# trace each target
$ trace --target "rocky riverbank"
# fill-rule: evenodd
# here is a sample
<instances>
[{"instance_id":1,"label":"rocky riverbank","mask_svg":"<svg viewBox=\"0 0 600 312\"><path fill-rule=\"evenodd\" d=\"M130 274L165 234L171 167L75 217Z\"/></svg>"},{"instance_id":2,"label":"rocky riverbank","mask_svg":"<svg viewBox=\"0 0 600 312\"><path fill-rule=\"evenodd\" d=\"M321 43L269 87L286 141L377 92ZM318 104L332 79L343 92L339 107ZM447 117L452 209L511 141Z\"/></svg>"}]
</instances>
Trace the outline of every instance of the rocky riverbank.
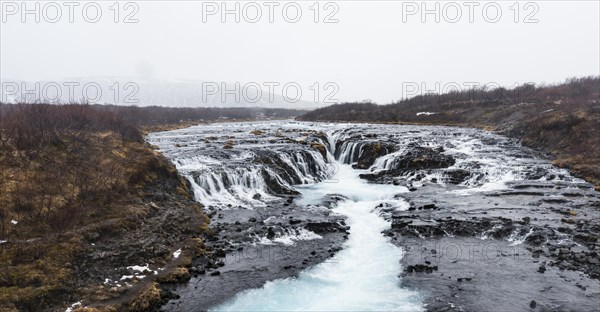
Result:
<instances>
[{"instance_id":1,"label":"rocky riverbank","mask_svg":"<svg viewBox=\"0 0 600 312\"><path fill-rule=\"evenodd\" d=\"M394 213L391 217L393 228L386 233L395 243L406 248L407 252L403 260L405 271L402 276L404 285L421 289L429 294L429 311L462 310L525 310L533 301L540 310L566 310L593 311L600 296L600 263L598 239L599 235L600 203L597 192L587 187L560 192L566 187L537 182L513 183L510 190L485 192L478 195L447 195L431 200L422 200L440 192L439 187L426 185L404 196L411 204L409 211ZM511 299L500 304L492 299L498 291L496 287L511 287Z\"/></svg>"},{"instance_id":2,"label":"rocky riverbank","mask_svg":"<svg viewBox=\"0 0 600 312\"><path fill-rule=\"evenodd\" d=\"M347 235L347 228L343 219L326 211L310 212L292 202L294 197L289 197L278 204L250 210L246 209L238 209L226 210L216 213L211 220L213 232L207 243L215 258L199 258L194 261L190 271L193 275L187 285L175 286L172 289L175 296L161 309L165 311L204 311L229 299L239 292L252 288L258 288L268 281L295 276L301 271L322 262L331 257L339 250Z\"/></svg>"}]
</instances>

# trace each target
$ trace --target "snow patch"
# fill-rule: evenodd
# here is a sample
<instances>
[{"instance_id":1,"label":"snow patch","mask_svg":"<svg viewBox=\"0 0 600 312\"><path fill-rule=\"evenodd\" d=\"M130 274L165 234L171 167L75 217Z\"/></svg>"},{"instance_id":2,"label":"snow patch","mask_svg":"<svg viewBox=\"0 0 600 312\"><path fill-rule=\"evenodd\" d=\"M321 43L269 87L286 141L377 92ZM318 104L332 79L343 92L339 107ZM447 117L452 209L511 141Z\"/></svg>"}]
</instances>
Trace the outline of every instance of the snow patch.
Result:
<instances>
[{"instance_id":1,"label":"snow patch","mask_svg":"<svg viewBox=\"0 0 600 312\"><path fill-rule=\"evenodd\" d=\"M75 308L80 306L82 305L81 301L77 301L79 302L74 303L68 308L64 311L67 312L72 312Z\"/></svg>"},{"instance_id":2,"label":"snow patch","mask_svg":"<svg viewBox=\"0 0 600 312\"><path fill-rule=\"evenodd\" d=\"M262 222L265 224L273 224L277 223L277 220L278 218L274 216L271 216L267 218Z\"/></svg>"},{"instance_id":3,"label":"snow patch","mask_svg":"<svg viewBox=\"0 0 600 312\"><path fill-rule=\"evenodd\" d=\"M12 223L14 225L18 224L18 221L17 221L13 219L13 220L10 221L10 223Z\"/></svg>"},{"instance_id":4,"label":"snow patch","mask_svg":"<svg viewBox=\"0 0 600 312\"><path fill-rule=\"evenodd\" d=\"M146 266L140 266L136 265L132 266L128 266L127 269L132 269L134 271L138 272L151 271L148 264L144 265Z\"/></svg>"},{"instance_id":5,"label":"snow patch","mask_svg":"<svg viewBox=\"0 0 600 312\"><path fill-rule=\"evenodd\" d=\"M420 112L416 113L416 116L424 115L428 115L426 116L437 114L437 112Z\"/></svg>"},{"instance_id":6,"label":"snow patch","mask_svg":"<svg viewBox=\"0 0 600 312\"><path fill-rule=\"evenodd\" d=\"M176 259L179 257L182 251L181 249L176 250L178 251L173 252L173 258Z\"/></svg>"}]
</instances>

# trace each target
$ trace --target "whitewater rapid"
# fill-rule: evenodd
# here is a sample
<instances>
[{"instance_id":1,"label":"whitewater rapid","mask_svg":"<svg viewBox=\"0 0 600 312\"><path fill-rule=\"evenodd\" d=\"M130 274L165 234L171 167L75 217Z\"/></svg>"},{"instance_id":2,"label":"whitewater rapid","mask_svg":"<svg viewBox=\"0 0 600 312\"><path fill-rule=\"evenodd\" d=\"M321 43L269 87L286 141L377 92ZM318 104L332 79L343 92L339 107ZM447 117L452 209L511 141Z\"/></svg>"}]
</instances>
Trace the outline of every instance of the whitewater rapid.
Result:
<instances>
[{"instance_id":1,"label":"whitewater rapid","mask_svg":"<svg viewBox=\"0 0 600 312\"><path fill-rule=\"evenodd\" d=\"M376 207L384 202L399 210L408 210L408 205L403 199L394 199L394 195L408 190L403 186L369 184L359 178L360 170L355 170L349 165L337 163L339 170L330 180L306 186L297 186L303 197L297 202L302 205L319 204L326 194L338 194L347 198L339 203L334 212L348 217L346 222L350 227L349 236L342 250L329 260L303 272L296 278L289 278L268 282L261 288L244 291L222 305L215 307L210 311L380 311L419 311L423 309L419 293L400 287L399 274L403 271L400 262L403 253L402 249L393 245L381 232L390 227L390 223L379 216L380 211Z\"/></svg>"}]
</instances>

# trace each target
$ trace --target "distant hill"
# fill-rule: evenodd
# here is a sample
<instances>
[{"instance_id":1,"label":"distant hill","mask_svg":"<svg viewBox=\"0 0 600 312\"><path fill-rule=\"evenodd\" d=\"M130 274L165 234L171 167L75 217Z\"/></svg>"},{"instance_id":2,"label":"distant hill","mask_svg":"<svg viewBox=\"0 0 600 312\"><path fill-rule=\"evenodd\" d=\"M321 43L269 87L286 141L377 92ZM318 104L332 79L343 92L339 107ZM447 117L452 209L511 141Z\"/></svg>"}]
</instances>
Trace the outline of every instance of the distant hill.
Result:
<instances>
[{"instance_id":1,"label":"distant hill","mask_svg":"<svg viewBox=\"0 0 600 312\"><path fill-rule=\"evenodd\" d=\"M294 103L292 99L287 99L276 93L282 91L283 85L273 87L274 94L269 93L269 87L262 84L235 84L220 82L211 82L195 80L178 80L144 79L132 77L92 77L88 78L69 78L40 81L31 81L4 79L0 82L0 102L13 103L21 101L25 98L29 102L40 99L44 102L49 102L55 99L63 103L88 101L93 104L133 105L146 106L187 107L250 107L273 108L306 109L315 109L323 106L323 104L300 100ZM97 96L96 90L100 90L101 94ZM58 89L61 95L56 95ZM290 98L296 95L290 93Z\"/></svg>"}]
</instances>

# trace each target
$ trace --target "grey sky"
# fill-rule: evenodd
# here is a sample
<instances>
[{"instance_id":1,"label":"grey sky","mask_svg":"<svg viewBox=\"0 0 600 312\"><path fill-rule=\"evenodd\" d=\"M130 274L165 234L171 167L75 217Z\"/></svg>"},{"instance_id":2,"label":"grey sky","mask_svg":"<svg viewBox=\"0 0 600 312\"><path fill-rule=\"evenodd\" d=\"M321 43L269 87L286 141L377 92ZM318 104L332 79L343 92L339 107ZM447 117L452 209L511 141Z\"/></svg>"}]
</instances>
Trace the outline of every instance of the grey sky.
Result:
<instances>
[{"instance_id":1,"label":"grey sky","mask_svg":"<svg viewBox=\"0 0 600 312\"><path fill-rule=\"evenodd\" d=\"M233 83L296 82L302 87L303 98L310 100L313 95L309 89L314 83L334 82L339 88L336 98L343 101L370 99L382 103L399 99L404 95L403 84L416 83L435 90L435 82L440 82L442 87L453 82L497 83L504 86L528 82L556 82L572 76L600 75L600 7L598 1L536 1L519 3L519 22L515 22L515 2L497 2L503 13L496 24L485 20L496 17L491 7L485 17L482 8L486 1L474 6L473 23L469 23L468 8L462 1L454 2L462 9L462 15L457 23L447 21L456 16L453 6L444 7L449 2L440 2L440 22L436 24L434 15L428 15L424 23L419 14L403 16L412 7L397 1L353 1L333 2L340 10L333 16L338 23L323 23L324 16L334 11L335 6L324 8L326 2L319 3L319 23L314 22L313 1L301 2L302 16L297 23L286 22L281 11L284 2L274 8L273 23L268 22L267 6L259 2L263 15L257 23L248 23L242 14L238 24L230 14L224 23L219 15L209 15L203 23L203 4L199 1L152 1L138 2L137 23L127 24L121 22L134 8L120 5L119 24L113 21L115 11L110 8L114 1L100 2L103 15L98 23L85 22L80 7L74 9L74 23L68 23L67 8L61 5L64 14L57 23L48 23L45 19L55 15L51 11L36 24L31 14L23 23L19 11L14 15L6 15L0 26L0 75L1 79L46 80L69 77L130 76L170 80L185 79ZM318 97L322 99L328 93L323 89ZM537 19L537 23L523 23L529 13L528 22ZM247 18L255 15L250 6ZM429 2L429 8L434 8L435 3Z\"/></svg>"}]
</instances>

